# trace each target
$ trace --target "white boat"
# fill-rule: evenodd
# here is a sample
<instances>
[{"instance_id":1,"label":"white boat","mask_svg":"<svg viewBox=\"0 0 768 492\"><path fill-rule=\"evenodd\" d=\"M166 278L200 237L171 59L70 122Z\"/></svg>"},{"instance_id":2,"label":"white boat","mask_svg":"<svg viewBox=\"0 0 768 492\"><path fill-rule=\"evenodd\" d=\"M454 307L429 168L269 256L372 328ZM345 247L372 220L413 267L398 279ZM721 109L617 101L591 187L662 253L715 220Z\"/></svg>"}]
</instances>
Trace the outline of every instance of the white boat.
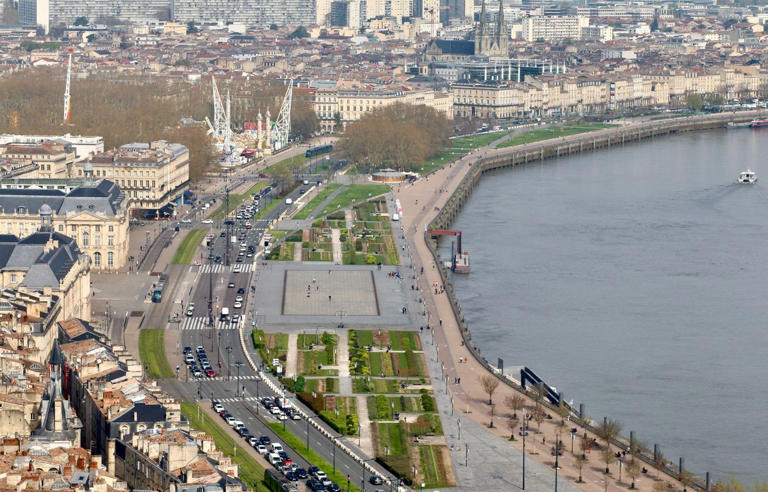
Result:
<instances>
[{"instance_id":1,"label":"white boat","mask_svg":"<svg viewBox=\"0 0 768 492\"><path fill-rule=\"evenodd\" d=\"M755 172L749 169L745 171L742 171L739 175L737 182L743 184L753 184L757 181L757 177Z\"/></svg>"}]
</instances>

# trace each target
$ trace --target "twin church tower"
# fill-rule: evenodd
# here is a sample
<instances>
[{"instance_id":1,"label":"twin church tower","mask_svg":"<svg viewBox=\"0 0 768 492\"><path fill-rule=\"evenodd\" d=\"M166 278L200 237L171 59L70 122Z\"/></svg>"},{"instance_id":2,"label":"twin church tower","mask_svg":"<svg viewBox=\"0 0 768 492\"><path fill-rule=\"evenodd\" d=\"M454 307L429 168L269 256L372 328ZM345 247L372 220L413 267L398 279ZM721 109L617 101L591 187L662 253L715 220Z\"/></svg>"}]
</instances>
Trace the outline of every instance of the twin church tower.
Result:
<instances>
[{"instance_id":1,"label":"twin church tower","mask_svg":"<svg viewBox=\"0 0 768 492\"><path fill-rule=\"evenodd\" d=\"M504 20L503 1L499 0L499 8L497 20L495 24L487 24L487 18L485 0L482 0L482 5L478 23L475 29L475 47L474 51L475 55L479 55L493 57L508 57L509 41L509 34Z\"/></svg>"}]
</instances>

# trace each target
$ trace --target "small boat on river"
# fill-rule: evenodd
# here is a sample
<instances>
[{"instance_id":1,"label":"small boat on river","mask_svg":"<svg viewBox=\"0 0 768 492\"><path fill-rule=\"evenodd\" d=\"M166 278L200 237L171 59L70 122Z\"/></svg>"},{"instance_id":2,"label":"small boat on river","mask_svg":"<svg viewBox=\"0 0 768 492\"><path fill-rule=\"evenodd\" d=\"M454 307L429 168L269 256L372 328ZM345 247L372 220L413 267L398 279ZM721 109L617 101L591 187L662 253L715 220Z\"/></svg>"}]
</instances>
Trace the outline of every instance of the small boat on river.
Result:
<instances>
[{"instance_id":1,"label":"small boat on river","mask_svg":"<svg viewBox=\"0 0 768 492\"><path fill-rule=\"evenodd\" d=\"M757 177L755 172L749 169L747 171L742 171L739 175L737 182L741 184L753 184L757 181Z\"/></svg>"}]
</instances>

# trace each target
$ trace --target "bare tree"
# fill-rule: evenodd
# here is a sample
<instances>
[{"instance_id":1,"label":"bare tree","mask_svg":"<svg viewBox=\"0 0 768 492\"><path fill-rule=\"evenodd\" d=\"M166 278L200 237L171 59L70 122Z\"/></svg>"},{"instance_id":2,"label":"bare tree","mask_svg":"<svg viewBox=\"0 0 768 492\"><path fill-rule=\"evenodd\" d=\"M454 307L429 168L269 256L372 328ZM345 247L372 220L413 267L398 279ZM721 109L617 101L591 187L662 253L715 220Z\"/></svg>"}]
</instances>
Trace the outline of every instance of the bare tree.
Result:
<instances>
[{"instance_id":1,"label":"bare tree","mask_svg":"<svg viewBox=\"0 0 768 492\"><path fill-rule=\"evenodd\" d=\"M621 423L616 420L605 418L598 427L597 432L598 436L606 443L607 447L610 447L611 442L617 438L621 431L622 427Z\"/></svg>"},{"instance_id":2,"label":"bare tree","mask_svg":"<svg viewBox=\"0 0 768 492\"><path fill-rule=\"evenodd\" d=\"M656 467L659 473L663 473L665 469L666 465L666 459L661 451L657 451L656 455L654 459L654 464Z\"/></svg>"},{"instance_id":3,"label":"bare tree","mask_svg":"<svg viewBox=\"0 0 768 492\"><path fill-rule=\"evenodd\" d=\"M605 473L608 474L610 473L610 465L616 461L616 457L612 450L609 446L607 446L601 450L601 459L606 466L605 469Z\"/></svg>"},{"instance_id":4,"label":"bare tree","mask_svg":"<svg viewBox=\"0 0 768 492\"><path fill-rule=\"evenodd\" d=\"M507 425L511 433L510 438L511 442L515 440L515 430L517 427L519 422L518 421L517 417L513 415L512 417L508 418L507 423Z\"/></svg>"},{"instance_id":5,"label":"bare tree","mask_svg":"<svg viewBox=\"0 0 768 492\"><path fill-rule=\"evenodd\" d=\"M640 467L637 461L633 458L626 464L625 468L627 475L631 478L631 483L630 488L633 489L635 488L635 479L639 476L640 472Z\"/></svg>"},{"instance_id":6,"label":"bare tree","mask_svg":"<svg viewBox=\"0 0 768 492\"><path fill-rule=\"evenodd\" d=\"M575 464L578 469L579 473L579 477L576 483L583 483L582 472L583 467L584 467L588 460L585 454L576 454L575 459Z\"/></svg>"},{"instance_id":7,"label":"bare tree","mask_svg":"<svg viewBox=\"0 0 768 492\"><path fill-rule=\"evenodd\" d=\"M523 396L518 394L510 396L505 397L505 403L513 412L512 418L517 419L517 412L523 408L525 400Z\"/></svg>"},{"instance_id":8,"label":"bare tree","mask_svg":"<svg viewBox=\"0 0 768 492\"><path fill-rule=\"evenodd\" d=\"M498 387L500 383L499 379L489 374L487 374L481 377L481 384L484 391L489 397L489 405L492 405L492 396Z\"/></svg>"},{"instance_id":9,"label":"bare tree","mask_svg":"<svg viewBox=\"0 0 768 492\"><path fill-rule=\"evenodd\" d=\"M539 406L532 408L531 414L532 418L537 424L537 432L540 432L540 427L546 417L545 411Z\"/></svg>"}]
</instances>

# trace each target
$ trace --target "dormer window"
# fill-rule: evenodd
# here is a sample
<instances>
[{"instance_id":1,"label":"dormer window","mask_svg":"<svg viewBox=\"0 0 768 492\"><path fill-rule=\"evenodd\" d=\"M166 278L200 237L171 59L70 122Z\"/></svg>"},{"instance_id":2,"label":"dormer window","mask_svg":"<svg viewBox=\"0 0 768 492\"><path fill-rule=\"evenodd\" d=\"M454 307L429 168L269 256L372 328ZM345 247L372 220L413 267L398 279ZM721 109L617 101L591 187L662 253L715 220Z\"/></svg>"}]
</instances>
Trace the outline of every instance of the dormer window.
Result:
<instances>
[{"instance_id":1,"label":"dormer window","mask_svg":"<svg viewBox=\"0 0 768 492\"><path fill-rule=\"evenodd\" d=\"M26 207L21 206L16 209L17 214L26 214L27 210Z\"/></svg>"}]
</instances>

